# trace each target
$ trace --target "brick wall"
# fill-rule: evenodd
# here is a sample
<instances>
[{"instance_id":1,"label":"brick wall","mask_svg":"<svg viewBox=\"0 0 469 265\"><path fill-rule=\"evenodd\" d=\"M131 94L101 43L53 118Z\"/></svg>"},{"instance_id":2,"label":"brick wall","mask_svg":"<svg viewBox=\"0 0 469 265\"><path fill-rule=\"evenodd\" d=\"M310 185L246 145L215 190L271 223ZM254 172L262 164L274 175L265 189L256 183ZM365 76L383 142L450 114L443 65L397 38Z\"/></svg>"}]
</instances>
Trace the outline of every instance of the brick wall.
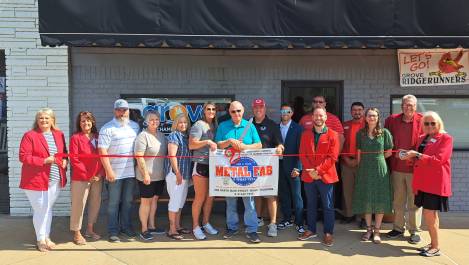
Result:
<instances>
[{"instance_id":1,"label":"brick wall","mask_svg":"<svg viewBox=\"0 0 469 265\"><path fill-rule=\"evenodd\" d=\"M349 106L354 101L363 101L365 105L378 107L386 117L390 110L390 94L469 94L469 86L462 86L403 88L399 87L396 50L326 50L278 51L186 50L72 48L72 83L71 96L73 117L81 110L92 110L96 115L100 126L112 117L112 102L122 94L212 94L235 94L237 99L247 104L256 96L265 96L271 116L278 121L278 109L281 103L281 80L344 80L344 119L350 119ZM454 196L450 201L451 210L469 211L469 182L466 176L469 171L469 165L465 162L469 156L467 152L455 152L453 162L453 178Z\"/></svg>"},{"instance_id":2,"label":"brick wall","mask_svg":"<svg viewBox=\"0 0 469 265\"><path fill-rule=\"evenodd\" d=\"M10 202L10 211L12 215L31 215L31 209L23 191L18 188L21 165L18 160L18 153L19 143L24 132L31 128L36 111L43 107L50 107L56 111L58 125L67 136L69 132L68 52L66 47L53 48L41 47L38 30L38 5L37 0L2 0L0 4L0 49L5 49L6 57L7 103L8 143ZM59 198L54 211L57 215L68 215L69 201L68 189L66 189Z\"/></svg>"}]
</instances>

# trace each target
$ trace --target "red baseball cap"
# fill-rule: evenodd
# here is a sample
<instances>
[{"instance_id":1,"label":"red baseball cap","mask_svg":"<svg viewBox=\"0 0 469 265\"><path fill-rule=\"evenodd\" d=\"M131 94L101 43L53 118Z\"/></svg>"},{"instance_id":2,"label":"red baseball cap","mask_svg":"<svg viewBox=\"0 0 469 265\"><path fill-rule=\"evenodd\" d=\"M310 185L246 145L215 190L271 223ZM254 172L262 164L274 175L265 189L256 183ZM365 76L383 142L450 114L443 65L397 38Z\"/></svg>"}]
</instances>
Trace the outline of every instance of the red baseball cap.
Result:
<instances>
[{"instance_id":1,"label":"red baseball cap","mask_svg":"<svg viewBox=\"0 0 469 265\"><path fill-rule=\"evenodd\" d=\"M266 105L264 99L262 98L257 98L253 100L252 103L252 107L260 106L264 107Z\"/></svg>"}]
</instances>

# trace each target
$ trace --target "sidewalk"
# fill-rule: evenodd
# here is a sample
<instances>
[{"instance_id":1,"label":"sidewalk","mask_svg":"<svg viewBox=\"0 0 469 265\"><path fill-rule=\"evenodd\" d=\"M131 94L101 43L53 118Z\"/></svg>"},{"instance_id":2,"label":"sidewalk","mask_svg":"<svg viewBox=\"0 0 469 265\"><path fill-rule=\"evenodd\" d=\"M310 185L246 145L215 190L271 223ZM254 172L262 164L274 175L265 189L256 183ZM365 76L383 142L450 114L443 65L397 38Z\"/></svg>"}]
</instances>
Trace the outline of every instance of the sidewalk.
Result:
<instances>
[{"instance_id":1,"label":"sidewalk","mask_svg":"<svg viewBox=\"0 0 469 265\"><path fill-rule=\"evenodd\" d=\"M68 217L54 217L51 237L58 245L56 249L48 253L40 253L35 248L35 240L31 218L0 215L0 264L147 264L201 264L205 265L216 264L233 264L237 265L252 264L270 265L283 264L469 264L469 213L447 213L442 216L440 238L443 255L439 257L427 258L418 256L416 249L430 241L427 231L422 233L423 242L416 246L408 244L405 240L387 240L383 235L383 243L379 245L368 242L360 242L362 230L357 229L357 224L343 225L336 221L335 236L335 245L329 248L323 246L318 238L308 241L297 241L294 227L279 232L278 238L269 238L265 236L265 227L262 227L261 244L249 244L242 233L230 240L223 240L221 236L212 236L206 241L196 241L192 238L182 241L173 241L163 235L157 236L153 242L141 242L137 240L132 242L110 243L103 239L96 242L90 242L85 246L77 246L70 242L71 236L68 230ZM220 229L224 227L224 215L215 214L213 224ZM96 229L101 235L105 235L105 223L102 217ZM183 221L184 227L190 227L190 216L186 214ZM387 232L392 226L386 223L382 232ZM162 216L158 222L167 224L166 216ZM323 227L319 223L318 232Z\"/></svg>"}]
</instances>

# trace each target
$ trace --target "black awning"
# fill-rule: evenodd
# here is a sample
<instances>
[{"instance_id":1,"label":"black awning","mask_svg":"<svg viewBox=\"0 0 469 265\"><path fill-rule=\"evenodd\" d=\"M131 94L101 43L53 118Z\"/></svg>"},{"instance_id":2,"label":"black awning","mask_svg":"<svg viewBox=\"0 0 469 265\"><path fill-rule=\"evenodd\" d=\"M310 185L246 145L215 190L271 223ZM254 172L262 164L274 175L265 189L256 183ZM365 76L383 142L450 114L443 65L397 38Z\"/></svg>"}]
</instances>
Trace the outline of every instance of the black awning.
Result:
<instances>
[{"instance_id":1,"label":"black awning","mask_svg":"<svg viewBox=\"0 0 469 265\"><path fill-rule=\"evenodd\" d=\"M42 45L96 46L107 47L164 47L187 48L261 48L267 49L302 48L441 48L469 47L469 1L464 0L272 0L39 0L39 26Z\"/></svg>"}]
</instances>

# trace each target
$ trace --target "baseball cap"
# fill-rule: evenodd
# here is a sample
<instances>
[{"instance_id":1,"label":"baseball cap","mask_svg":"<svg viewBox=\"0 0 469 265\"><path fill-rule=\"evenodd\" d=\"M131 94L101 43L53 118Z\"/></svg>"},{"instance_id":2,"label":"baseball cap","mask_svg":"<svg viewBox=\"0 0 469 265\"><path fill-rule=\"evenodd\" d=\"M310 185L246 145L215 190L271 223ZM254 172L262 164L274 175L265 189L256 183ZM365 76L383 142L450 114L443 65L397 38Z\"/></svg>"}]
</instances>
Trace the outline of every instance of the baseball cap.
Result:
<instances>
[{"instance_id":1,"label":"baseball cap","mask_svg":"<svg viewBox=\"0 0 469 265\"><path fill-rule=\"evenodd\" d=\"M114 102L114 109L123 108L128 109L129 107L128 102L125 100L123 99L119 99Z\"/></svg>"},{"instance_id":2,"label":"baseball cap","mask_svg":"<svg viewBox=\"0 0 469 265\"><path fill-rule=\"evenodd\" d=\"M266 105L264 99L262 98L257 98L253 100L252 103L252 107L260 106L264 107Z\"/></svg>"}]
</instances>

